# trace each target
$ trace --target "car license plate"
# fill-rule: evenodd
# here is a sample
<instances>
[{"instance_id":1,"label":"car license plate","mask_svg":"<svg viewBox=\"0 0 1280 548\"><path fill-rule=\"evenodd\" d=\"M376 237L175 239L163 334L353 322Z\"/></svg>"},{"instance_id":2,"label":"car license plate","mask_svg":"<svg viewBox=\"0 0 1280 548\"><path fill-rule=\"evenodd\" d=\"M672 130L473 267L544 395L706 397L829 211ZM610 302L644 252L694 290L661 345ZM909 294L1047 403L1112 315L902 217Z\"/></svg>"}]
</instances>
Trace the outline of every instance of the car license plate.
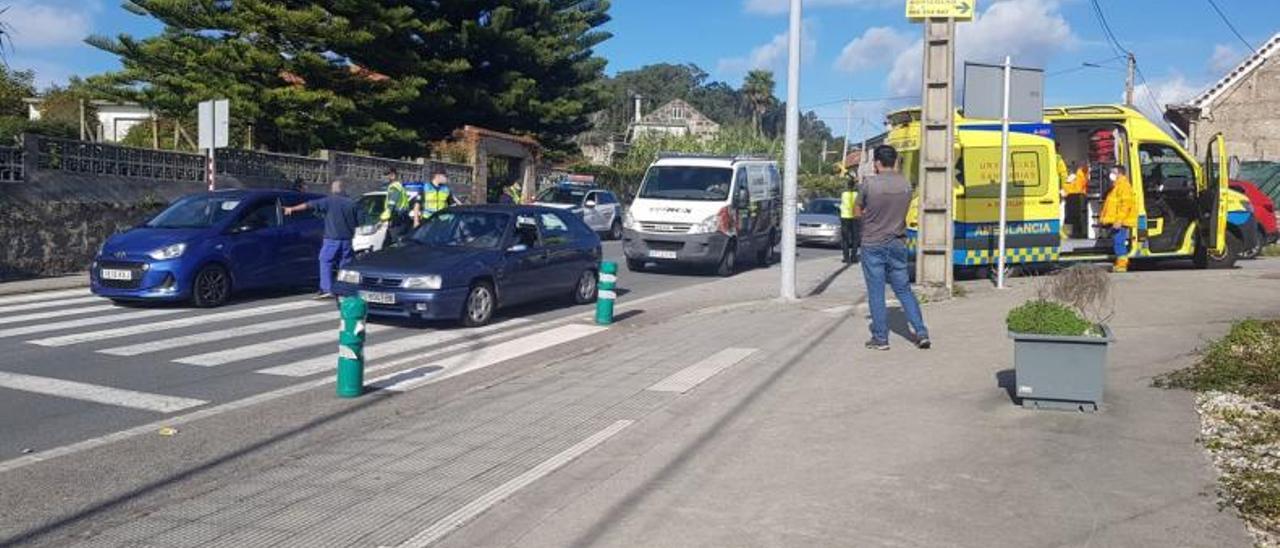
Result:
<instances>
[{"instance_id":1,"label":"car license plate","mask_svg":"<svg viewBox=\"0 0 1280 548\"><path fill-rule=\"evenodd\" d=\"M394 293L359 291L359 296L367 302L378 304L395 304L396 300Z\"/></svg>"},{"instance_id":2,"label":"car license plate","mask_svg":"<svg viewBox=\"0 0 1280 548\"><path fill-rule=\"evenodd\" d=\"M100 278L107 280L115 280L128 281L132 280L132 273L130 270L114 269L101 269L100 274Z\"/></svg>"},{"instance_id":3,"label":"car license plate","mask_svg":"<svg viewBox=\"0 0 1280 548\"><path fill-rule=\"evenodd\" d=\"M814 228L804 227L800 227L797 232L800 235L813 235L817 234L818 230Z\"/></svg>"},{"instance_id":4,"label":"car license plate","mask_svg":"<svg viewBox=\"0 0 1280 548\"><path fill-rule=\"evenodd\" d=\"M651 258L664 259L677 259L677 251L650 250L647 255Z\"/></svg>"}]
</instances>

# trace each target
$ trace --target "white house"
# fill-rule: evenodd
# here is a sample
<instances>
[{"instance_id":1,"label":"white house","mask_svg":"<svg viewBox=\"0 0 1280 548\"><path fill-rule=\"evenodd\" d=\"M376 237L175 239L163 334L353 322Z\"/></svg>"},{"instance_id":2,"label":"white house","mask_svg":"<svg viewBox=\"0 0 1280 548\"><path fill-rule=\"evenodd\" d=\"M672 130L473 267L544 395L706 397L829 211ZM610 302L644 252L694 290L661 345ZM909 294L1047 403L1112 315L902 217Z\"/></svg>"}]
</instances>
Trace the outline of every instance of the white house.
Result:
<instances>
[{"instance_id":1,"label":"white house","mask_svg":"<svg viewBox=\"0 0 1280 548\"><path fill-rule=\"evenodd\" d=\"M102 142L118 142L124 139L130 129L139 124L149 122L154 115L151 111L137 103L118 103L100 100L94 100L89 103L96 112L96 124L91 124L94 140ZM28 107L28 115L30 120L39 120L41 116L40 106L44 100L39 98L24 99Z\"/></svg>"}]
</instances>

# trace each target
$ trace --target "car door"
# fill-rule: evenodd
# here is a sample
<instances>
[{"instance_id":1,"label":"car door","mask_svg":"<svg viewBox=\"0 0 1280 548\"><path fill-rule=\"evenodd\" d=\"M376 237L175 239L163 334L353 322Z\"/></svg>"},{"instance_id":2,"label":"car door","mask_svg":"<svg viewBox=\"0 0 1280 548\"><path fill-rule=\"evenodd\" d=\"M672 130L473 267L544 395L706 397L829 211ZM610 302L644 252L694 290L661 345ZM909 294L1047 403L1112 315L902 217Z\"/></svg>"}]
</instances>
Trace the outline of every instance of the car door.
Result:
<instances>
[{"instance_id":1,"label":"car door","mask_svg":"<svg viewBox=\"0 0 1280 548\"><path fill-rule=\"evenodd\" d=\"M500 272L499 291L503 304L514 304L527 302L543 297L548 291L548 252L543 244L537 220L533 215L518 214L514 220L509 242L504 252L502 272Z\"/></svg>"},{"instance_id":2,"label":"car door","mask_svg":"<svg viewBox=\"0 0 1280 548\"><path fill-rule=\"evenodd\" d=\"M566 294L574 287L579 275L581 259L575 237L570 228L568 220L559 216L559 212L546 211L538 213L537 218L544 245L547 251L547 274L544 280L546 285L545 291L553 295Z\"/></svg>"},{"instance_id":3,"label":"car door","mask_svg":"<svg viewBox=\"0 0 1280 548\"><path fill-rule=\"evenodd\" d=\"M281 285L307 285L318 280L317 259L323 239L324 223L322 219L308 212L284 216L282 232L278 245L281 267L280 278ZM306 200L306 196L301 194L289 194L281 197L281 205L287 207L299 204Z\"/></svg>"},{"instance_id":4,"label":"car door","mask_svg":"<svg viewBox=\"0 0 1280 548\"><path fill-rule=\"evenodd\" d=\"M1229 188L1228 173L1223 163L1226 154L1223 136L1219 133L1214 136L1208 144L1203 172L1205 179L1204 189L1201 195L1201 234L1202 240L1214 255L1220 255L1226 252L1227 194Z\"/></svg>"},{"instance_id":5,"label":"car door","mask_svg":"<svg viewBox=\"0 0 1280 548\"><path fill-rule=\"evenodd\" d=\"M616 220L621 216L620 207L617 198L610 192L601 190L598 194L598 207L601 217L601 231L608 231Z\"/></svg>"},{"instance_id":6,"label":"car door","mask_svg":"<svg viewBox=\"0 0 1280 548\"><path fill-rule=\"evenodd\" d=\"M285 265L277 254L277 244L281 236L281 214L278 200L274 198L257 200L245 206L230 227L227 234L227 257L235 285L239 290L273 285Z\"/></svg>"},{"instance_id":7,"label":"car door","mask_svg":"<svg viewBox=\"0 0 1280 548\"><path fill-rule=\"evenodd\" d=\"M600 201L600 192L592 191L585 194L582 204L582 218L585 223L595 231L604 231L608 229L608 225L603 222L603 217L602 213L603 207Z\"/></svg>"}]
</instances>

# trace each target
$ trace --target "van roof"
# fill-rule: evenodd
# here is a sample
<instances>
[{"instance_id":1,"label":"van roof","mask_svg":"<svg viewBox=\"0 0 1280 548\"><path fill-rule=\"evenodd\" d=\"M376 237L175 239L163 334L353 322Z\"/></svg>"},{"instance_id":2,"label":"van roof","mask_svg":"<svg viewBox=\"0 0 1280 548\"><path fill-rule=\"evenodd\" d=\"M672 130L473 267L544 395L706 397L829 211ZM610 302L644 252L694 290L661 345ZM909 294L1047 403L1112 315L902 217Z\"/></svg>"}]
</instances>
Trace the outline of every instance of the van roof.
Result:
<instances>
[{"instance_id":1,"label":"van roof","mask_svg":"<svg viewBox=\"0 0 1280 548\"><path fill-rule=\"evenodd\" d=\"M1094 104L1088 105L1054 106L1044 108L1043 113L1045 121L1060 121L1070 119L1097 119L1138 118L1149 121L1146 116L1133 108L1117 104ZM920 118L920 107L916 106L901 109L888 113L887 117L891 124L900 126L913 122L918 122ZM965 119L961 110L957 108L957 122L966 121L972 121L975 119Z\"/></svg>"},{"instance_id":2,"label":"van roof","mask_svg":"<svg viewBox=\"0 0 1280 548\"><path fill-rule=\"evenodd\" d=\"M776 163L771 158L760 156L736 155L738 156L703 154L660 154L658 159L652 164L658 166L683 166L706 167L718 167L731 168L737 164L748 163Z\"/></svg>"}]
</instances>

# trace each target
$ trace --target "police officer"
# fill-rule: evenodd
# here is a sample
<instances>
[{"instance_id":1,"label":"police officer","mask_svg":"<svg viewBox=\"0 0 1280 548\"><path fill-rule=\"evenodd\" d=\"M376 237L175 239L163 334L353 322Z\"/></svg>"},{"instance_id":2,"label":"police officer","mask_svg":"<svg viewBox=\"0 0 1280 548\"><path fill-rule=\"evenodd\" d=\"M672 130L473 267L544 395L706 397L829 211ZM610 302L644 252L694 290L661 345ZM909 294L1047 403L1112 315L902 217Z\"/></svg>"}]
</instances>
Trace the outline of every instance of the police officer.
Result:
<instances>
[{"instance_id":1,"label":"police officer","mask_svg":"<svg viewBox=\"0 0 1280 548\"><path fill-rule=\"evenodd\" d=\"M402 238L408 231L410 225L409 216L411 208L409 195L399 177L398 172L394 169L389 169L385 175L387 180L386 195L383 212L380 217L380 221L387 224L387 233L388 243L394 242Z\"/></svg>"},{"instance_id":2,"label":"police officer","mask_svg":"<svg viewBox=\"0 0 1280 548\"><path fill-rule=\"evenodd\" d=\"M844 263L857 263L860 238L860 222L857 217L855 204L857 199L856 182L851 174L847 180L845 191L841 192L840 209L841 231L841 245Z\"/></svg>"},{"instance_id":3,"label":"police officer","mask_svg":"<svg viewBox=\"0 0 1280 548\"><path fill-rule=\"evenodd\" d=\"M423 188L420 198L414 206L414 223L415 227L435 213L457 203L452 194L445 171L437 167L433 172L432 179Z\"/></svg>"}]
</instances>

